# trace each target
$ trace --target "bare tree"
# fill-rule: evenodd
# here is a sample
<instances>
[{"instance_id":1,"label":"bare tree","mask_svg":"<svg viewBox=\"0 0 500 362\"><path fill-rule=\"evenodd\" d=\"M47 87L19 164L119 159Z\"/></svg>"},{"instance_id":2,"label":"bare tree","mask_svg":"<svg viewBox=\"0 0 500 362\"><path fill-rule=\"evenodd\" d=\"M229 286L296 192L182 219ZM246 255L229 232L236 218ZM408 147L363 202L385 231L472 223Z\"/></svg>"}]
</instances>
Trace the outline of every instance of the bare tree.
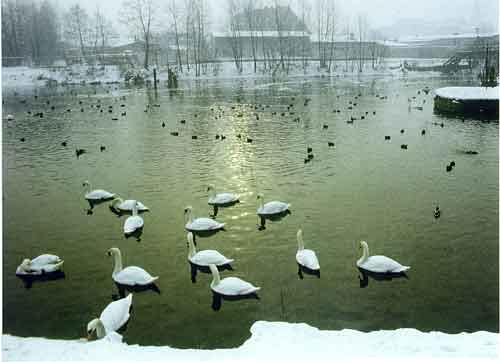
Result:
<instances>
[{"instance_id":1,"label":"bare tree","mask_svg":"<svg viewBox=\"0 0 500 362\"><path fill-rule=\"evenodd\" d=\"M71 42L79 45L81 54L84 59L86 55L85 49L88 43L90 37L89 18L86 10L82 8L79 4L76 4L71 7L66 15L65 32L66 39Z\"/></svg>"},{"instance_id":2,"label":"bare tree","mask_svg":"<svg viewBox=\"0 0 500 362\"><path fill-rule=\"evenodd\" d=\"M240 74L243 70L242 65L243 50L242 46L241 33L241 28L242 26L241 21L241 17L239 17L237 12L239 8L241 8L239 3L236 3L237 0L229 0L229 8L228 6L229 14L230 42L233 56L236 68Z\"/></svg>"},{"instance_id":3,"label":"bare tree","mask_svg":"<svg viewBox=\"0 0 500 362\"><path fill-rule=\"evenodd\" d=\"M168 10L173 23L173 28L175 37L176 47L176 56L177 62L179 66L179 69L182 73L182 62L180 46L179 35L179 25L178 27L179 10L177 6L176 7L176 2L175 0L171 0L169 4L168 5Z\"/></svg>"},{"instance_id":4,"label":"bare tree","mask_svg":"<svg viewBox=\"0 0 500 362\"><path fill-rule=\"evenodd\" d=\"M150 48L151 47L152 31L156 21L155 14L156 7L155 0L127 0L123 3L122 10L123 20L132 27L131 29L134 35L138 35L143 40L144 46L144 68L149 70Z\"/></svg>"}]
</instances>

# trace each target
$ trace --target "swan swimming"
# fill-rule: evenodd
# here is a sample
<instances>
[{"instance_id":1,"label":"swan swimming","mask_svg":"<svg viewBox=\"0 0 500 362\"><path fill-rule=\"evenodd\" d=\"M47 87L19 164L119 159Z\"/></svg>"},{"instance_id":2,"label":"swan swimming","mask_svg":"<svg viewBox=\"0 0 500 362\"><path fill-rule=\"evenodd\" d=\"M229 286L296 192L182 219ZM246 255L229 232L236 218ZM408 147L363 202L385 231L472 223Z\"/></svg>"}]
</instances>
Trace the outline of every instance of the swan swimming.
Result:
<instances>
[{"instance_id":1,"label":"swan swimming","mask_svg":"<svg viewBox=\"0 0 500 362\"><path fill-rule=\"evenodd\" d=\"M226 296L242 296L252 294L256 292L262 288L256 287L250 283L236 277L228 277L221 280L219 272L217 268L214 264L210 264L209 267L213 276L213 280L210 285L213 292Z\"/></svg>"},{"instance_id":2,"label":"swan swimming","mask_svg":"<svg viewBox=\"0 0 500 362\"><path fill-rule=\"evenodd\" d=\"M221 193L217 194L214 186L212 185L208 185L207 191L209 191L210 192L208 200L208 204L213 206L214 205L220 206L222 205L226 205L239 202L239 196L235 194L231 193Z\"/></svg>"},{"instance_id":3,"label":"swan swimming","mask_svg":"<svg viewBox=\"0 0 500 362\"><path fill-rule=\"evenodd\" d=\"M299 265L314 273L320 278L319 270L320 272L320 267L318 259L314 251L309 249L304 249L304 244L302 236L302 231L300 228L297 233L298 250L296 254L296 260ZM299 267L299 276L301 276L301 270Z\"/></svg>"},{"instance_id":4,"label":"swan swimming","mask_svg":"<svg viewBox=\"0 0 500 362\"><path fill-rule=\"evenodd\" d=\"M91 185L89 181L85 181L82 185L87 187L87 191L85 194L85 199L92 201L105 200L113 199L115 195L115 194L101 189L91 190Z\"/></svg>"},{"instance_id":5,"label":"swan swimming","mask_svg":"<svg viewBox=\"0 0 500 362\"><path fill-rule=\"evenodd\" d=\"M368 244L364 241L360 241L360 246L363 250L362 256L356 263L358 267L367 271L375 273L401 273L406 271L410 269L410 266L406 266L402 265L398 262L388 257L381 255L369 256L369 251Z\"/></svg>"},{"instance_id":6,"label":"swan swimming","mask_svg":"<svg viewBox=\"0 0 500 362\"><path fill-rule=\"evenodd\" d=\"M288 211L291 205L280 201L271 201L265 204L264 203L264 196L261 192L257 195L257 199L260 199L260 206L257 211L257 214L262 216L279 214Z\"/></svg>"},{"instance_id":7,"label":"swan swimming","mask_svg":"<svg viewBox=\"0 0 500 362\"><path fill-rule=\"evenodd\" d=\"M51 273L57 271L61 269L64 262L60 257L55 255L49 254L43 254L31 260L29 259L24 259L17 269L16 272L17 275L41 275L47 273Z\"/></svg>"},{"instance_id":8,"label":"swan swimming","mask_svg":"<svg viewBox=\"0 0 500 362\"><path fill-rule=\"evenodd\" d=\"M188 258L189 262L198 266L206 267L212 264L216 265L218 267L227 265L233 262L235 260L227 258L216 250L203 250L197 252L193 240L193 235L190 231L187 235L189 249Z\"/></svg>"},{"instance_id":9,"label":"swan swimming","mask_svg":"<svg viewBox=\"0 0 500 362\"><path fill-rule=\"evenodd\" d=\"M128 199L124 201L122 198L119 197L114 199L110 206L112 208L120 212L132 212L134 206L137 201L138 205L137 208L139 212L145 211L149 211L149 208L139 201L135 200Z\"/></svg>"},{"instance_id":10,"label":"swan swimming","mask_svg":"<svg viewBox=\"0 0 500 362\"><path fill-rule=\"evenodd\" d=\"M132 304L132 294L129 294L128 296L108 304L101 314L99 318L96 318L89 322L87 326L87 331L88 335L86 339L90 340L95 331L98 339L103 338L107 335L120 329L128 320L130 316L130 311Z\"/></svg>"},{"instance_id":11,"label":"swan swimming","mask_svg":"<svg viewBox=\"0 0 500 362\"><path fill-rule=\"evenodd\" d=\"M122 264L122 259L120 250L117 248L112 248L108 250L108 255L114 257L114 268L112 274L112 279L117 283L122 285L133 286L143 286L151 284L155 282L158 278L158 276L152 277L148 272L141 268L136 266L129 266L123 269Z\"/></svg>"},{"instance_id":12,"label":"swan swimming","mask_svg":"<svg viewBox=\"0 0 500 362\"><path fill-rule=\"evenodd\" d=\"M125 221L123 228L124 234L127 235L133 233L137 230L141 229L144 225L144 221L141 216L138 215L138 203L136 200L134 206L133 204L132 212L132 216L129 216Z\"/></svg>"},{"instance_id":13,"label":"swan swimming","mask_svg":"<svg viewBox=\"0 0 500 362\"><path fill-rule=\"evenodd\" d=\"M193 219L192 214L192 206L187 206L184 211L187 216L188 221L185 226L186 230L191 231L214 231L218 230L223 229L225 225L224 223L220 223L210 218L199 218Z\"/></svg>"}]
</instances>

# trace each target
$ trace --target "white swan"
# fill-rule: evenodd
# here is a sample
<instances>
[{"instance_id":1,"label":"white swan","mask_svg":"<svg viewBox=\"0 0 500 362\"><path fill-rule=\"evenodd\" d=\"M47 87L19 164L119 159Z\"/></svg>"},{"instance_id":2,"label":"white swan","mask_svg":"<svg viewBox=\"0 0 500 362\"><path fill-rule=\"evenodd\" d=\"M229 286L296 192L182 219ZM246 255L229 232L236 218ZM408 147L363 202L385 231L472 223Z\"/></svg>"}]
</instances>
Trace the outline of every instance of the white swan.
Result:
<instances>
[{"instance_id":1,"label":"white swan","mask_svg":"<svg viewBox=\"0 0 500 362\"><path fill-rule=\"evenodd\" d=\"M210 184L206 190L210 192L208 202L209 205L225 205L235 203L239 201L239 196L235 194L231 193L221 193L217 194L214 186Z\"/></svg>"},{"instance_id":2,"label":"white swan","mask_svg":"<svg viewBox=\"0 0 500 362\"><path fill-rule=\"evenodd\" d=\"M188 243L189 247L188 260L192 263L198 266L209 266L211 263L217 266L221 266L229 264L235 260L229 259L217 251L215 250L204 250L197 252L194 245L193 239L193 235L190 231L187 235Z\"/></svg>"},{"instance_id":3,"label":"white swan","mask_svg":"<svg viewBox=\"0 0 500 362\"><path fill-rule=\"evenodd\" d=\"M399 273L404 272L410 269L410 267L402 265L396 261L388 257L381 255L369 256L369 250L368 245L365 241L361 241L360 246L363 250L362 256L356 263L359 268L372 272L377 273Z\"/></svg>"},{"instance_id":4,"label":"white swan","mask_svg":"<svg viewBox=\"0 0 500 362\"><path fill-rule=\"evenodd\" d=\"M209 267L213 276L213 280L210 285L212 290L217 293L222 295L231 296L241 296L251 294L257 292L261 287L256 287L250 283L236 277L228 277L221 280L218 269L214 264L210 264Z\"/></svg>"},{"instance_id":5,"label":"white swan","mask_svg":"<svg viewBox=\"0 0 500 362\"><path fill-rule=\"evenodd\" d=\"M185 226L186 230L191 231L212 231L219 230L224 228L225 223L220 223L210 218L199 218L193 219L192 214L192 207L188 205L185 209L185 213L188 217L188 221Z\"/></svg>"},{"instance_id":6,"label":"white swan","mask_svg":"<svg viewBox=\"0 0 500 362\"><path fill-rule=\"evenodd\" d=\"M124 233L127 235L132 233L140 229L144 226L144 221L141 216L138 215L138 203L136 200L134 206L133 204L132 212L132 216L129 216L125 221L123 228Z\"/></svg>"},{"instance_id":7,"label":"white swan","mask_svg":"<svg viewBox=\"0 0 500 362\"><path fill-rule=\"evenodd\" d=\"M129 294L128 296L108 304L101 314L99 318L94 319L87 324L87 331L88 335L86 339L90 339L95 330L98 339L103 338L108 334L116 331L122 327L128 320L130 316L130 310L132 303L132 294Z\"/></svg>"},{"instance_id":8,"label":"white swan","mask_svg":"<svg viewBox=\"0 0 500 362\"><path fill-rule=\"evenodd\" d=\"M24 259L22 263L18 267L16 271L16 275L41 275L41 274L54 272L60 270L64 262L60 257L50 254L43 254L31 260L29 259Z\"/></svg>"},{"instance_id":9,"label":"white swan","mask_svg":"<svg viewBox=\"0 0 500 362\"><path fill-rule=\"evenodd\" d=\"M297 263L302 266L314 271L319 271L320 267L318 259L314 251L309 249L304 249L304 244L302 236L302 231L300 228L297 232L298 252L297 250L296 257Z\"/></svg>"},{"instance_id":10,"label":"white swan","mask_svg":"<svg viewBox=\"0 0 500 362\"><path fill-rule=\"evenodd\" d=\"M143 269L139 267L135 266L129 266L123 269L122 268L122 259L120 250L117 248L112 248L108 250L108 255L114 257L114 268L112 274L112 278L115 282L119 284L131 286L140 285L142 286L151 284L155 282L159 276L153 277L147 272Z\"/></svg>"},{"instance_id":11,"label":"white swan","mask_svg":"<svg viewBox=\"0 0 500 362\"><path fill-rule=\"evenodd\" d=\"M265 196L261 193L257 195L257 199L260 199L260 206L257 211L257 214L262 215L269 215L278 214L282 213L286 211L290 208L291 204L284 203L280 201L272 201L265 204L264 205L264 200L263 196Z\"/></svg>"},{"instance_id":12,"label":"white swan","mask_svg":"<svg viewBox=\"0 0 500 362\"><path fill-rule=\"evenodd\" d=\"M91 190L91 185L89 181L85 181L82 186L87 186L87 191L85 194L85 199L92 201L104 200L108 200L114 198L115 194L101 189Z\"/></svg>"},{"instance_id":13,"label":"white swan","mask_svg":"<svg viewBox=\"0 0 500 362\"><path fill-rule=\"evenodd\" d=\"M138 203L138 208L137 206L138 211L149 211L149 208L139 201L135 200L128 199L124 201L122 198L119 197L114 199L110 206L111 207L118 211L126 211L131 212L136 202Z\"/></svg>"}]
</instances>

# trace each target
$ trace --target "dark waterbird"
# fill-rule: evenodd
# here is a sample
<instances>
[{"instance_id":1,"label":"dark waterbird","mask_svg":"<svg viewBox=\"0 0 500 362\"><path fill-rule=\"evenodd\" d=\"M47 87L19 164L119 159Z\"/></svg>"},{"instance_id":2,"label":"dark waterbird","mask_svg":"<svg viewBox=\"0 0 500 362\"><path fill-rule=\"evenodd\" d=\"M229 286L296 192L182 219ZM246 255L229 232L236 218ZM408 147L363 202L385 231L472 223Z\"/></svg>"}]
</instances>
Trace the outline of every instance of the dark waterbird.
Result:
<instances>
[{"instance_id":1,"label":"dark waterbird","mask_svg":"<svg viewBox=\"0 0 500 362\"><path fill-rule=\"evenodd\" d=\"M102 145L100 146L100 150L102 153L105 149L106 151L106 147Z\"/></svg>"},{"instance_id":2,"label":"dark waterbird","mask_svg":"<svg viewBox=\"0 0 500 362\"><path fill-rule=\"evenodd\" d=\"M401 149L405 149L406 150L408 146L407 144L402 144L401 147Z\"/></svg>"},{"instance_id":3,"label":"dark waterbird","mask_svg":"<svg viewBox=\"0 0 500 362\"><path fill-rule=\"evenodd\" d=\"M86 154L86 150L84 149L78 149L78 147L75 151L76 156L78 157L84 154L85 152Z\"/></svg>"},{"instance_id":4,"label":"dark waterbird","mask_svg":"<svg viewBox=\"0 0 500 362\"><path fill-rule=\"evenodd\" d=\"M328 142L328 146L330 147L334 147L335 145L335 143L333 142Z\"/></svg>"},{"instance_id":5,"label":"dark waterbird","mask_svg":"<svg viewBox=\"0 0 500 362\"><path fill-rule=\"evenodd\" d=\"M391 136L385 136L385 140L390 140L391 138Z\"/></svg>"}]
</instances>

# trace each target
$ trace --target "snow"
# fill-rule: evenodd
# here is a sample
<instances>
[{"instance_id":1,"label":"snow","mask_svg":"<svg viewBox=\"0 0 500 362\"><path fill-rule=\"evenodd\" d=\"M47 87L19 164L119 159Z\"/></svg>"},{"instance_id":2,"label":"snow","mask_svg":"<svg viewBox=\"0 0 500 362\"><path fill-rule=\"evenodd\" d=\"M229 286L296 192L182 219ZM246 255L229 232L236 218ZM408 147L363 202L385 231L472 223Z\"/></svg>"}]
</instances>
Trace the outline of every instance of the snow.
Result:
<instances>
[{"instance_id":1,"label":"snow","mask_svg":"<svg viewBox=\"0 0 500 362\"><path fill-rule=\"evenodd\" d=\"M499 86L496 87L448 87L436 89L435 92L436 95L442 98L454 99L459 100L499 100Z\"/></svg>"},{"instance_id":2,"label":"snow","mask_svg":"<svg viewBox=\"0 0 500 362\"><path fill-rule=\"evenodd\" d=\"M121 342L120 336L115 334L104 339L90 342L83 340L54 340L43 338L28 338L3 335L2 342L2 358L8 361L95 361L109 360L132 361L208 361L226 362L269 360L308 361L337 361L367 360L384 357L383 361L400 361L405 360L420 361L438 358L441 361L463 359L461 360L488 361L498 359L499 334L488 332L449 334L438 332L425 333L414 329L405 329L377 331L367 333L346 329L339 331L330 331L320 330L303 323L298 324L258 321L251 326L251 338L237 348L208 350L180 349L168 347L129 345Z\"/></svg>"}]
</instances>

